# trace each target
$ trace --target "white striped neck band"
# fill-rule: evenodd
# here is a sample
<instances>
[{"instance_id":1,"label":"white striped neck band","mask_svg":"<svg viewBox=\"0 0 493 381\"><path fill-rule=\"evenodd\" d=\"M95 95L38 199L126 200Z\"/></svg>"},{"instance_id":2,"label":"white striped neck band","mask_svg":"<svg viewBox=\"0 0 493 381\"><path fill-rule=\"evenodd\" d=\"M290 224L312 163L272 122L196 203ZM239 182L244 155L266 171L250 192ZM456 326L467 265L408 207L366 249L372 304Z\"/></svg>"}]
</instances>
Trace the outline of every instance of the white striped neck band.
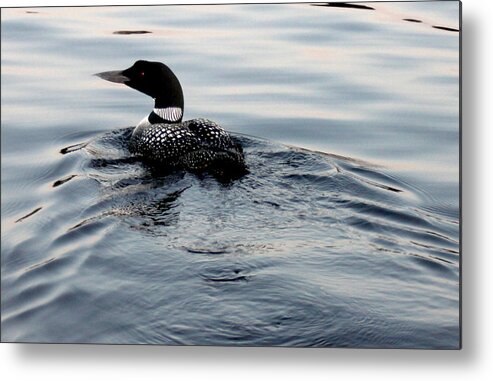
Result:
<instances>
[{"instance_id":1,"label":"white striped neck band","mask_svg":"<svg viewBox=\"0 0 493 381\"><path fill-rule=\"evenodd\" d=\"M182 119L183 113L182 109L178 107L169 107L167 108L155 108L153 109L153 113L157 115L157 116L165 121L176 122L180 121Z\"/></svg>"}]
</instances>

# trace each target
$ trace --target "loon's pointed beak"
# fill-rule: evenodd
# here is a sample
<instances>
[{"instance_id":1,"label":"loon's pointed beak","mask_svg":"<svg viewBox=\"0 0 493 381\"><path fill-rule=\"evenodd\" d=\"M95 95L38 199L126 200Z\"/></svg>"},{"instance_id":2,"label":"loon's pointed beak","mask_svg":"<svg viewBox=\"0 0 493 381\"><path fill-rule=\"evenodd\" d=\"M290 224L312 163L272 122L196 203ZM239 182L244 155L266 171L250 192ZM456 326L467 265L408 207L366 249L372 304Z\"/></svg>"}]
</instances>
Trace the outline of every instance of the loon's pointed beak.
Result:
<instances>
[{"instance_id":1,"label":"loon's pointed beak","mask_svg":"<svg viewBox=\"0 0 493 381\"><path fill-rule=\"evenodd\" d=\"M93 74L105 80L116 83L125 83L129 81L131 79L124 75L122 71L106 71L108 72L104 72Z\"/></svg>"}]
</instances>

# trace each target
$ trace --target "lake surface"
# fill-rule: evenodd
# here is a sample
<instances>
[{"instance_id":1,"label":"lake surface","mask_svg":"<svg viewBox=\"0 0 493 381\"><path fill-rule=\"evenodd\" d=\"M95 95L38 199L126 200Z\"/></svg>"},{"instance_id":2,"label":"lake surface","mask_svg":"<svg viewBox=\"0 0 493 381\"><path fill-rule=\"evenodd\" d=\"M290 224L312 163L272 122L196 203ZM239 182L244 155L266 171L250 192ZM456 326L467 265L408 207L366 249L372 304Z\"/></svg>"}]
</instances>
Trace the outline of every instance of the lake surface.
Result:
<instances>
[{"instance_id":1,"label":"lake surface","mask_svg":"<svg viewBox=\"0 0 493 381\"><path fill-rule=\"evenodd\" d=\"M159 344L413 348L458 348L460 344L459 303L459 18L459 2L365 3L360 9L320 6L310 4L1 9L1 341ZM153 100L129 88L100 80L93 73L130 67L138 59L162 61L173 68L185 91L185 119L205 117L222 124L243 145L250 173L239 180L222 184L210 177L180 172L161 177L131 157L126 146L131 128L150 112Z\"/></svg>"}]
</instances>

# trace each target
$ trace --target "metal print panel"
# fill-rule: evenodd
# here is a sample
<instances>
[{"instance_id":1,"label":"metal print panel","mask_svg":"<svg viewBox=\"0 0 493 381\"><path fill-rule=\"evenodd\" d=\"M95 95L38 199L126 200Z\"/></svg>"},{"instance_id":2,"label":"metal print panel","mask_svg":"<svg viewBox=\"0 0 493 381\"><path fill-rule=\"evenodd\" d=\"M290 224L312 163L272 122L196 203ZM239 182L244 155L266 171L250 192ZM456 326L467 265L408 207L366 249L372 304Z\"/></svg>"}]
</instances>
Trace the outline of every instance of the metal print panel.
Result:
<instances>
[{"instance_id":1,"label":"metal print panel","mask_svg":"<svg viewBox=\"0 0 493 381\"><path fill-rule=\"evenodd\" d=\"M460 342L460 3L456 1L414 2L258 4L152 6L2 8L1 23L1 340L7 342L254 346L459 349Z\"/></svg>"}]
</instances>

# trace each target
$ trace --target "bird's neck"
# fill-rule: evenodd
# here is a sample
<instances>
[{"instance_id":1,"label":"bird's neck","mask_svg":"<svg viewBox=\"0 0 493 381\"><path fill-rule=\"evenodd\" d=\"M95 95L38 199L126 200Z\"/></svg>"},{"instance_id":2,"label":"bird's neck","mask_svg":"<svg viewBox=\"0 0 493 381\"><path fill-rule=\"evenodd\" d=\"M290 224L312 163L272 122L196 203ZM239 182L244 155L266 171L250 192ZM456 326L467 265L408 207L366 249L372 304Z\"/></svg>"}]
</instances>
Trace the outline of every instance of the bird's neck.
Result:
<instances>
[{"instance_id":1,"label":"bird's neck","mask_svg":"<svg viewBox=\"0 0 493 381\"><path fill-rule=\"evenodd\" d=\"M178 106L158 107L156 104L154 108L148 117L148 121L152 124L159 123L178 123L182 121L183 113L183 107Z\"/></svg>"},{"instance_id":2,"label":"bird's neck","mask_svg":"<svg viewBox=\"0 0 493 381\"><path fill-rule=\"evenodd\" d=\"M183 116L184 106L183 93L179 84L170 88L173 89L155 98L155 103L154 108L149 117L150 123L168 122L175 123L180 122Z\"/></svg>"}]
</instances>

